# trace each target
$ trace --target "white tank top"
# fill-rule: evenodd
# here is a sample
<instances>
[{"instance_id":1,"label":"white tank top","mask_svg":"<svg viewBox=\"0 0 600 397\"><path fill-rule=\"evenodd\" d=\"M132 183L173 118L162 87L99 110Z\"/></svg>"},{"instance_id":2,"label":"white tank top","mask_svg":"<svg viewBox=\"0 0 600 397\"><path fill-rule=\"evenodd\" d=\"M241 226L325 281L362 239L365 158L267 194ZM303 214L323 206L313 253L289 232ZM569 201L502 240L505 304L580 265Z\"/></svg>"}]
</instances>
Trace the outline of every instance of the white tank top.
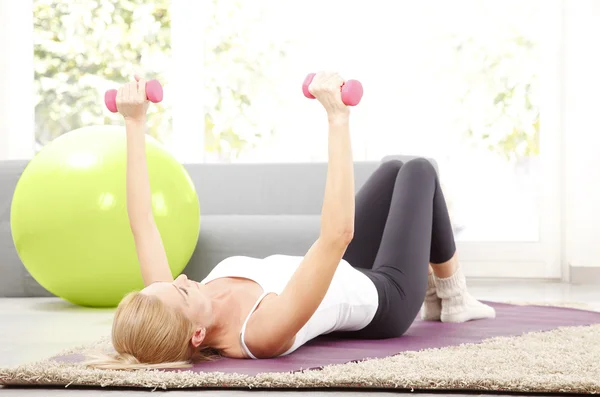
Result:
<instances>
[{"instance_id":1,"label":"white tank top","mask_svg":"<svg viewBox=\"0 0 600 397\"><path fill-rule=\"evenodd\" d=\"M342 260L338 266L326 295L316 311L306 324L300 329L291 348L281 355L287 355L317 336L337 331L352 331L359 330L367 326L373 318L378 307L378 294L374 284L366 275L355 269L347 262ZM244 338L246 326L249 318L264 297L270 293L281 294L290 279L303 259L301 256L274 255L263 259L241 256L235 256L227 258L218 264L201 283L205 284L216 279L226 277L234 277L250 279L262 287L263 293L254 305L247 317L240 332L241 345L249 357L256 358L247 348Z\"/></svg>"}]
</instances>

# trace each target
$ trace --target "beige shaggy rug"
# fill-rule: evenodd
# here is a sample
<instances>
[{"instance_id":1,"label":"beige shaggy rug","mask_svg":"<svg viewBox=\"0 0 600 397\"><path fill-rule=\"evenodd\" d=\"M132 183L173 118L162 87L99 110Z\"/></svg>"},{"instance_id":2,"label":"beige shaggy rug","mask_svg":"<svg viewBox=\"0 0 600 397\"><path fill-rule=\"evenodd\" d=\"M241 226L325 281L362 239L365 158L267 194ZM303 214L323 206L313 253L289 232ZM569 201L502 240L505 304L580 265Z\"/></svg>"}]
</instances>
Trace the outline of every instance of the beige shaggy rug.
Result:
<instances>
[{"instance_id":1,"label":"beige shaggy rug","mask_svg":"<svg viewBox=\"0 0 600 397\"><path fill-rule=\"evenodd\" d=\"M600 393L600 329L600 325L560 328L552 331L531 333L516 337L491 338L481 343L403 353L388 358L367 360L362 362L327 366L322 369L290 373L265 373L253 376L219 373L197 373L189 371L167 371L149 370L129 372L88 369L76 363L60 363L50 360L46 360L9 369L0 369L0 384L11 385L42 385L116 387L130 387L160 389L203 388L343 388L476 391L513 392ZM95 348L107 348L110 342L106 339L95 345L71 350L62 354L78 353Z\"/></svg>"}]
</instances>

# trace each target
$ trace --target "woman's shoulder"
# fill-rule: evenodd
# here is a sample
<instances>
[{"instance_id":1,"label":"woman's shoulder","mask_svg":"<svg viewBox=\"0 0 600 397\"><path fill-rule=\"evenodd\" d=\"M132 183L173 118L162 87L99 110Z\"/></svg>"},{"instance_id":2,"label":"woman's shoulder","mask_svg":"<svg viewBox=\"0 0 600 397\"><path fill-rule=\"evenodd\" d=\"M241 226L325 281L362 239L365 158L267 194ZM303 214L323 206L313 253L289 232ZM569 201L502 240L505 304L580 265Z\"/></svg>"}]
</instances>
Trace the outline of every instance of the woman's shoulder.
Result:
<instances>
[{"instance_id":1,"label":"woman's shoulder","mask_svg":"<svg viewBox=\"0 0 600 397\"><path fill-rule=\"evenodd\" d=\"M204 284L208 282L212 281L218 278L234 276L242 270L248 268L250 263L258 259L246 256L231 256L225 258L219 262L213 267L205 278L200 282Z\"/></svg>"}]
</instances>

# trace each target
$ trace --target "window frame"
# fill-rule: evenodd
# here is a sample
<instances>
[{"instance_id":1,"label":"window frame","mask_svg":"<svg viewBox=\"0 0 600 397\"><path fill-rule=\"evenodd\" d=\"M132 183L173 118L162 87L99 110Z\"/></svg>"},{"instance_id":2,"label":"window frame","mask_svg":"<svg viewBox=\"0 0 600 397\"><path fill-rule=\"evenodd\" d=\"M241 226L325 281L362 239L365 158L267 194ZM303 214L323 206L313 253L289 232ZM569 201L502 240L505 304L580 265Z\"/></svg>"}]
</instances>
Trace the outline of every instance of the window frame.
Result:
<instances>
[{"instance_id":1,"label":"window frame","mask_svg":"<svg viewBox=\"0 0 600 397\"><path fill-rule=\"evenodd\" d=\"M562 0L553 0L545 2L547 14L546 39L543 43L542 53L544 68L540 77L541 96L540 127L540 160L541 166L539 213L539 240L532 242L457 242L457 250L467 275L472 277L558 279L568 281L568 269L563 260L563 227L564 223L562 212L564 190L562 178L564 171L564 136L563 119L564 109L563 96L565 41L565 21L564 16L567 3Z\"/></svg>"}]
</instances>

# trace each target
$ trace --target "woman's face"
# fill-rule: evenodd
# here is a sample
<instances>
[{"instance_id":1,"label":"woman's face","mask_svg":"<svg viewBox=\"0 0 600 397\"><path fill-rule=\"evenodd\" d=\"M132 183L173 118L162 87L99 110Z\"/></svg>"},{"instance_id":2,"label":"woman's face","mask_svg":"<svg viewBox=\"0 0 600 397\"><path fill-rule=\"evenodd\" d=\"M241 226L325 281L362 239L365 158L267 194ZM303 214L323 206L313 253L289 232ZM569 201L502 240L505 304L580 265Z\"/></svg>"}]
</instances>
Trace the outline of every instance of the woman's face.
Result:
<instances>
[{"instance_id":1,"label":"woman's face","mask_svg":"<svg viewBox=\"0 0 600 397\"><path fill-rule=\"evenodd\" d=\"M205 286L189 279L184 275L180 275L172 282L157 282L150 285L145 288L142 293L156 296L168 305L174 308L181 310L192 322L205 328L211 327L212 319L212 309L211 300L205 290Z\"/></svg>"}]
</instances>

